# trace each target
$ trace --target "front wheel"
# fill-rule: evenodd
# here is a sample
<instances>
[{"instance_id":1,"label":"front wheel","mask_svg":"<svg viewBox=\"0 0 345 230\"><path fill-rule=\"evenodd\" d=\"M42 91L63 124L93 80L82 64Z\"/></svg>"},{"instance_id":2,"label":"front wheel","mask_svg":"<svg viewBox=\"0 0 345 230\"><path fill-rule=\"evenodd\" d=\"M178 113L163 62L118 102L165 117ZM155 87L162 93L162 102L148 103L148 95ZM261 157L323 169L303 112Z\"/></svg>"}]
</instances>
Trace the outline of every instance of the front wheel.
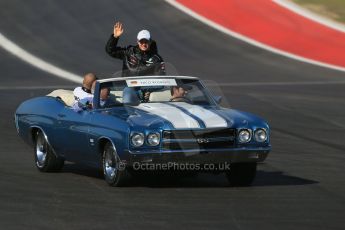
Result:
<instances>
[{"instance_id":1,"label":"front wheel","mask_svg":"<svg viewBox=\"0 0 345 230\"><path fill-rule=\"evenodd\" d=\"M44 134L41 130L40 130L36 132L35 139L35 145L34 152L35 164L39 171L44 172L52 172L61 170L64 164L64 160L60 158L56 157Z\"/></svg>"},{"instance_id":2,"label":"front wheel","mask_svg":"<svg viewBox=\"0 0 345 230\"><path fill-rule=\"evenodd\" d=\"M256 173L257 163L255 162L253 163L235 163L231 164L230 169L229 171L226 171L226 175L228 180L230 184L230 186L250 186L254 180L256 175Z\"/></svg>"},{"instance_id":3,"label":"front wheel","mask_svg":"<svg viewBox=\"0 0 345 230\"><path fill-rule=\"evenodd\" d=\"M119 187L124 185L128 178L128 170L125 165L126 164L122 163L115 149L111 143L110 142L106 144L103 152L102 159L103 172L106 182L111 186Z\"/></svg>"}]
</instances>

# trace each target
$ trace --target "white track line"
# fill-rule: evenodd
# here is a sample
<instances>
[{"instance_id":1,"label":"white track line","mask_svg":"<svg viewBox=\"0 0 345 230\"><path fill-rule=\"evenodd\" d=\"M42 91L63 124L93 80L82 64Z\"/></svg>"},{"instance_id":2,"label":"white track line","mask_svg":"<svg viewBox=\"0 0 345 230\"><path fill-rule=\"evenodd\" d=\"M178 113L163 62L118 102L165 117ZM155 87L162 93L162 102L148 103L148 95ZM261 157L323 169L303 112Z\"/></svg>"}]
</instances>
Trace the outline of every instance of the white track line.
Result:
<instances>
[{"instance_id":1,"label":"white track line","mask_svg":"<svg viewBox=\"0 0 345 230\"><path fill-rule=\"evenodd\" d=\"M78 83L82 83L82 78L79 76L75 74L60 68L41 59L28 52L7 38L0 32L0 47L1 47L10 53L14 55L23 61L37 68L54 75L63 79Z\"/></svg>"},{"instance_id":2,"label":"white track line","mask_svg":"<svg viewBox=\"0 0 345 230\"><path fill-rule=\"evenodd\" d=\"M341 24L321 16L307 9L302 7L291 1L287 0L273 0L275 3L293 12L318 23L331 28L339 31L345 33L345 26Z\"/></svg>"},{"instance_id":3,"label":"white track line","mask_svg":"<svg viewBox=\"0 0 345 230\"><path fill-rule=\"evenodd\" d=\"M281 50L267 45L235 32L219 24L218 24L195 12L174 0L164 0L168 3L192 17L215 29L228 35L236 38L250 44L266 50L286 57L311 64L319 66L336 70L345 72L345 67L338 66L317 61L310 59Z\"/></svg>"}]
</instances>

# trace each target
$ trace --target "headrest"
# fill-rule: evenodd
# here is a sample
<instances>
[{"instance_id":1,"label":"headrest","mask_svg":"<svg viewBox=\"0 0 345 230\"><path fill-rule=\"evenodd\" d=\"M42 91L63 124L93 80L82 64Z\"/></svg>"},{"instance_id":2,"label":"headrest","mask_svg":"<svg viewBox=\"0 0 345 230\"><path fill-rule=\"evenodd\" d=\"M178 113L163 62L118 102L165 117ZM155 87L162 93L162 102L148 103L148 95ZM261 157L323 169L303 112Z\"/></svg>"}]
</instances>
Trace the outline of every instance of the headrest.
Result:
<instances>
[{"instance_id":1,"label":"headrest","mask_svg":"<svg viewBox=\"0 0 345 230\"><path fill-rule=\"evenodd\" d=\"M169 101L171 97L171 95L170 90L163 90L165 91L161 91L151 92L150 94L149 101L152 102L156 102Z\"/></svg>"}]
</instances>

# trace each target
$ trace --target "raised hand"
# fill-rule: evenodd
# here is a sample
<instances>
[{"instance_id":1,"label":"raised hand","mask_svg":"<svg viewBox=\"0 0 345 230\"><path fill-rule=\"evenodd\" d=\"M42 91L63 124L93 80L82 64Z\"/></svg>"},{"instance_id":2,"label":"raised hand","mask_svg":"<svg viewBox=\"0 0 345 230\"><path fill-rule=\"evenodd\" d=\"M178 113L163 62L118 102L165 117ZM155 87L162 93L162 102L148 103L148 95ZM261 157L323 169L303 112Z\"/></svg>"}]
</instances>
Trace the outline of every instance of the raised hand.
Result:
<instances>
[{"instance_id":1,"label":"raised hand","mask_svg":"<svg viewBox=\"0 0 345 230\"><path fill-rule=\"evenodd\" d=\"M115 38L116 38L120 37L123 33L124 29L123 31L123 26L121 22L116 22L114 26L113 33Z\"/></svg>"}]
</instances>

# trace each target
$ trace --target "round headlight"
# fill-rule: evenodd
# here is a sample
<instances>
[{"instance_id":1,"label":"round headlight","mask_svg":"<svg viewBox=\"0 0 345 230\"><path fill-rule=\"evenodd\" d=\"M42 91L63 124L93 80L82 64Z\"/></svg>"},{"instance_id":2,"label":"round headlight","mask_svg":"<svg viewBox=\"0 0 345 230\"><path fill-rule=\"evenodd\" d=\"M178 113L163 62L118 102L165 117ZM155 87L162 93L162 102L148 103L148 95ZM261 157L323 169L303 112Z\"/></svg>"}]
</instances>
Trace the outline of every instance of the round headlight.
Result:
<instances>
[{"instance_id":1,"label":"round headlight","mask_svg":"<svg viewBox=\"0 0 345 230\"><path fill-rule=\"evenodd\" d=\"M131 142L133 146L138 147L142 146L144 143L145 139L144 134L140 133L134 133L131 137Z\"/></svg>"},{"instance_id":2,"label":"round headlight","mask_svg":"<svg viewBox=\"0 0 345 230\"><path fill-rule=\"evenodd\" d=\"M250 131L246 129L242 129L242 131L241 129L238 135L238 139L240 143L245 143L250 141L251 139L251 133Z\"/></svg>"},{"instance_id":3,"label":"round headlight","mask_svg":"<svg viewBox=\"0 0 345 230\"><path fill-rule=\"evenodd\" d=\"M263 129L257 129L255 132L255 140L258 142L265 142L267 139L267 134L265 130Z\"/></svg>"},{"instance_id":4,"label":"round headlight","mask_svg":"<svg viewBox=\"0 0 345 230\"><path fill-rule=\"evenodd\" d=\"M160 141L160 134L158 133L150 133L147 137L147 141L149 145L154 146L155 146L159 145Z\"/></svg>"}]
</instances>

